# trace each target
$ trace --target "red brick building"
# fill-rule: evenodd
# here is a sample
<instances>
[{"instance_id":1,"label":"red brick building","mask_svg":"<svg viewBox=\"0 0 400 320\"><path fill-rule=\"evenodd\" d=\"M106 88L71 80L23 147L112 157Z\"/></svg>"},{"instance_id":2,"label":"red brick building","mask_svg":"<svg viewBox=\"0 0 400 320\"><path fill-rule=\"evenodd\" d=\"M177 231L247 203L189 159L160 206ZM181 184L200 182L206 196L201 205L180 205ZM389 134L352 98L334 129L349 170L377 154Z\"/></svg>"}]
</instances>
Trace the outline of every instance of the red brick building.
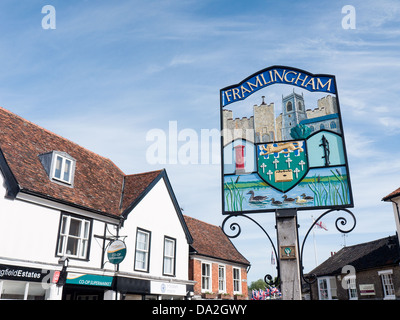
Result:
<instances>
[{"instance_id":1,"label":"red brick building","mask_svg":"<svg viewBox=\"0 0 400 320\"><path fill-rule=\"evenodd\" d=\"M247 271L250 263L236 248L224 233L220 227L186 216L184 216L188 228L193 239L193 243L190 247L189 262L189 279L196 281L194 288L194 299L240 299L248 297L247 276Z\"/></svg>"}]
</instances>

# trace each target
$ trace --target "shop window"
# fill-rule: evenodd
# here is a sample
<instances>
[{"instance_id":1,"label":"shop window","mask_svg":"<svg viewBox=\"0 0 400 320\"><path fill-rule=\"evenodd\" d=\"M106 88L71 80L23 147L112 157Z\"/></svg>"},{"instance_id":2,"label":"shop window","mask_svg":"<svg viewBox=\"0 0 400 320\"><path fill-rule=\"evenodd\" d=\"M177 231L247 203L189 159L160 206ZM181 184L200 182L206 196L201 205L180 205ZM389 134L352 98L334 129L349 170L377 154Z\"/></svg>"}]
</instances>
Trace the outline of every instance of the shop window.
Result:
<instances>
[{"instance_id":1,"label":"shop window","mask_svg":"<svg viewBox=\"0 0 400 320\"><path fill-rule=\"evenodd\" d=\"M0 300L45 300L45 289L43 288L41 283L29 282L20 281L2 280L0 283Z\"/></svg>"},{"instance_id":2,"label":"shop window","mask_svg":"<svg viewBox=\"0 0 400 320\"><path fill-rule=\"evenodd\" d=\"M322 278L318 278L318 286L319 300L330 300L337 299L337 296L336 281L334 277L324 277Z\"/></svg>"},{"instance_id":3,"label":"shop window","mask_svg":"<svg viewBox=\"0 0 400 320\"><path fill-rule=\"evenodd\" d=\"M382 284L384 296L384 299L395 299L395 292L393 283L393 279L392 275L393 271L391 270L387 270L383 271L379 271L378 274L380 276Z\"/></svg>"},{"instance_id":4,"label":"shop window","mask_svg":"<svg viewBox=\"0 0 400 320\"><path fill-rule=\"evenodd\" d=\"M223 265L219 265L218 268L218 288L219 292L226 292L226 283L225 266Z\"/></svg>"},{"instance_id":5,"label":"shop window","mask_svg":"<svg viewBox=\"0 0 400 320\"><path fill-rule=\"evenodd\" d=\"M60 228L57 247L57 256L66 256L79 259L88 259L88 255L90 242L91 224L91 220L86 219L74 216L67 214L62 214L61 219Z\"/></svg>"},{"instance_id":6,"label":"shop window","mask_svg":"<svg viewBox=\"0 0 400 320\"><path fill-rule=\"evenodd\" d=\"M201 284L202 284L201 288L202 292L210 292L212 291L211 284L211 264L207 263L202 263L201 270L202 271L201 276Z\"/></svg>"},{"instance_id":7,"label":"shop window","mask_svg":"<svg viewBox=\"0 0 400 320\"><path fill-rule=\"evenodd\" d=\"M347 284L349 300L357 300L358 298L356 284L356 277L354 276L349 277L348 275L346 282Z\"/></svg>"},{"instance_id":8,"label":"shop window","mask_svg":"<svg viewBox=\"0 0 400 320\"><path fill-rule=\"evenodd\" d=\"M140 271L149 272L149 264L150 248L151 232L146 230L140 229L138 227L136 236L135 257L135 263L134 268L136 271Z\"/></svg>"},{"instance_id":9,"label":"shop window","mask_svg":"<svg viewBox=\"0 0 400 320\"><path fill-rule=\"evenodd\" d=\"M241 282L240 269L238 268L233 268L233 284L234 294L240 294L241 292Z\"/></svg>"},{"instance_id":10,"label":"shop window","mask_svg":"<svg viewBox=\"0 0 400 320\"><path fill-rule=\"evenodd\" d=\"M176 245L176 240L172 238L166 237L164 239L164 247L163 268L163 274L166 275L171 275L171 276L175 275L175 265Z\"/></svg>"}]
</instances>

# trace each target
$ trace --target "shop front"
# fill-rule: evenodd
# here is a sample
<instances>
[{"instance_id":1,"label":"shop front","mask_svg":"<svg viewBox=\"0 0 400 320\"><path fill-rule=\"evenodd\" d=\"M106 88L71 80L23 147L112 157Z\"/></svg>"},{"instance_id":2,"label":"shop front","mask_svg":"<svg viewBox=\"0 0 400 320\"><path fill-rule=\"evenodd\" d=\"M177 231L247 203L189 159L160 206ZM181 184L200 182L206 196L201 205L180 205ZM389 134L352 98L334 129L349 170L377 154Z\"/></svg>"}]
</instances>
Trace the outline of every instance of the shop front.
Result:
<instances>
[{"instance_id":1,"label":"shop front","mask_svg":"<svg viewBox=\"0 0 400 320\"><path fill-rule=\"evenodd\" d=\"M151 293L154 294L158 295L160 300L183 300L187 298L189 290L188 291L187 285L179 283L167 282L155 281L151 281L150 283Z\"/></svg>"},{"instance_id":2,"label":"shop front","mask_svg":"<svg viewBox=\"0 0 400 320\"><path fill-rule=\"evenodd\" d=\"M57 282L59 271L22 266L4 264L0 264L0 300L44 300L57 299L57 289L55 283Z\"/></svg>"},{"instance_id":3,"label":"shop front","mask_svg":"<svg viewBox=\"0 0 400 320\"><path fill-rule=\"evenodd\" d=\"M65 284L63 288L62 300L103 300L107 299L107 292L112 290L114 276L110 276L98 275L92 274L74 273L68 272Z\"/></svg>"},{"instance_id":4,"label":"shop front","mask_svg":"<svg viewBox=\"0 0 400 320\"><path fill-rule=\"evenodd\" d=\"M131 278L119 276L115 278L115 290L121 294L121 299L126 300L183 300L190 297L190 292L193 292L193 285L191 284L166 281L158 281L152 280Z\"/></svg>"}]
</instances>

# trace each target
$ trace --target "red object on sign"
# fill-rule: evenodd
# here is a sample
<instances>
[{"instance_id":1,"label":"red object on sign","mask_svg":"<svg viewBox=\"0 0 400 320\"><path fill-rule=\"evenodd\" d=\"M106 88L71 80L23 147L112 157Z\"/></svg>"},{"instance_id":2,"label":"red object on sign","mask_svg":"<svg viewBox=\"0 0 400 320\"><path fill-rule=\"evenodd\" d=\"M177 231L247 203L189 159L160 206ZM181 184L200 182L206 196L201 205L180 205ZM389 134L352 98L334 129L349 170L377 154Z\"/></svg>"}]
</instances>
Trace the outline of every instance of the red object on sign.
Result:
<instances>
[{"instance_id":1,"label":"red object on sign","mask_svg":"<svg viewBox=\"0 0 400 320\"><path fill-rule=\"evenodd\" d=\"M52 283L58 283L58 282L60 275L60 271L55 271L53 276Z\"/></svg>"},{"instance_id":2,"label":"red object on sign","mask_svg":"<svg viewBox=\"0 0 400 320\"><path fill-rule=\"evenodd\" d=\"M239 145L235 147L234 146L236 158L236 172L241 172L242 174L245 170L245 165L244 150L245 146L241 145Z\"/></svg>"}]
</instances>

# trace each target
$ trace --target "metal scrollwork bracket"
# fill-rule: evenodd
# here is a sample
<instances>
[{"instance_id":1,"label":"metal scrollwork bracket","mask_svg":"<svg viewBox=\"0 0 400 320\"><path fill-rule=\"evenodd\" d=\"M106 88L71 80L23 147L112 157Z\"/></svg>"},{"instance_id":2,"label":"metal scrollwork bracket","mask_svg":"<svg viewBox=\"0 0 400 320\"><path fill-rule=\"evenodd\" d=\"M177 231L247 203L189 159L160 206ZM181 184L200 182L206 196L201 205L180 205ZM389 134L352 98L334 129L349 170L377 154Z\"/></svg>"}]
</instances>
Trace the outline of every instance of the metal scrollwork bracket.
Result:
<instances>
[{"instance_id":1,"label":"metal scrollwork bracket","mask_svg":"<svg viewBox=\"0 0 400 320\"><path fill-rule=\"evenodd\" d=\"M238 237L241 233L241 228L239 224L235 222L232 222L229 227L233 232L236 232L232 235L229 235L229 234L225 232L225 225L228 220L232 218L241 217L245 218L255 223L263 232L267 237L269 240L271 244L276 258L277 264L277 276L275 282L273 278L270 274L265 275L264 277L264 281L270 286L278 286L280 281L280 270L279 261L277 253L276 248L271 238L266 230L255 220L247 215L243 214L229 214L223 221L222 226L222 230L226 236L230 238L234 238Z\"/></svg>"},{"instance_id":2,"label":"metal scrollwork bracket","mask_svg":"<svg viewBox=\"0 0 400 320\"><path fill-rule=\"evenodd\" d=\"M308 230L303 240L300 253L300 270L302 279L307 283L311 284L315 282L317 278L315 274L310 274L304 275L303 270L303 253L304 245L306 241L309 234L316 224L325 216L330 213L334 211L343 211L347 213L352 219L353 223L349 229L345 230L340 227L340 225L343 226L347 225L347 219L342 216L338 217L335 222L336 229L340 232L345 234L351 232L355 228L356 224L356 219L353 213L347 209L344 208L340 209L331 209L327 211L322 214L313 222L311 226Z\"/></svg>"}]
</instances>

